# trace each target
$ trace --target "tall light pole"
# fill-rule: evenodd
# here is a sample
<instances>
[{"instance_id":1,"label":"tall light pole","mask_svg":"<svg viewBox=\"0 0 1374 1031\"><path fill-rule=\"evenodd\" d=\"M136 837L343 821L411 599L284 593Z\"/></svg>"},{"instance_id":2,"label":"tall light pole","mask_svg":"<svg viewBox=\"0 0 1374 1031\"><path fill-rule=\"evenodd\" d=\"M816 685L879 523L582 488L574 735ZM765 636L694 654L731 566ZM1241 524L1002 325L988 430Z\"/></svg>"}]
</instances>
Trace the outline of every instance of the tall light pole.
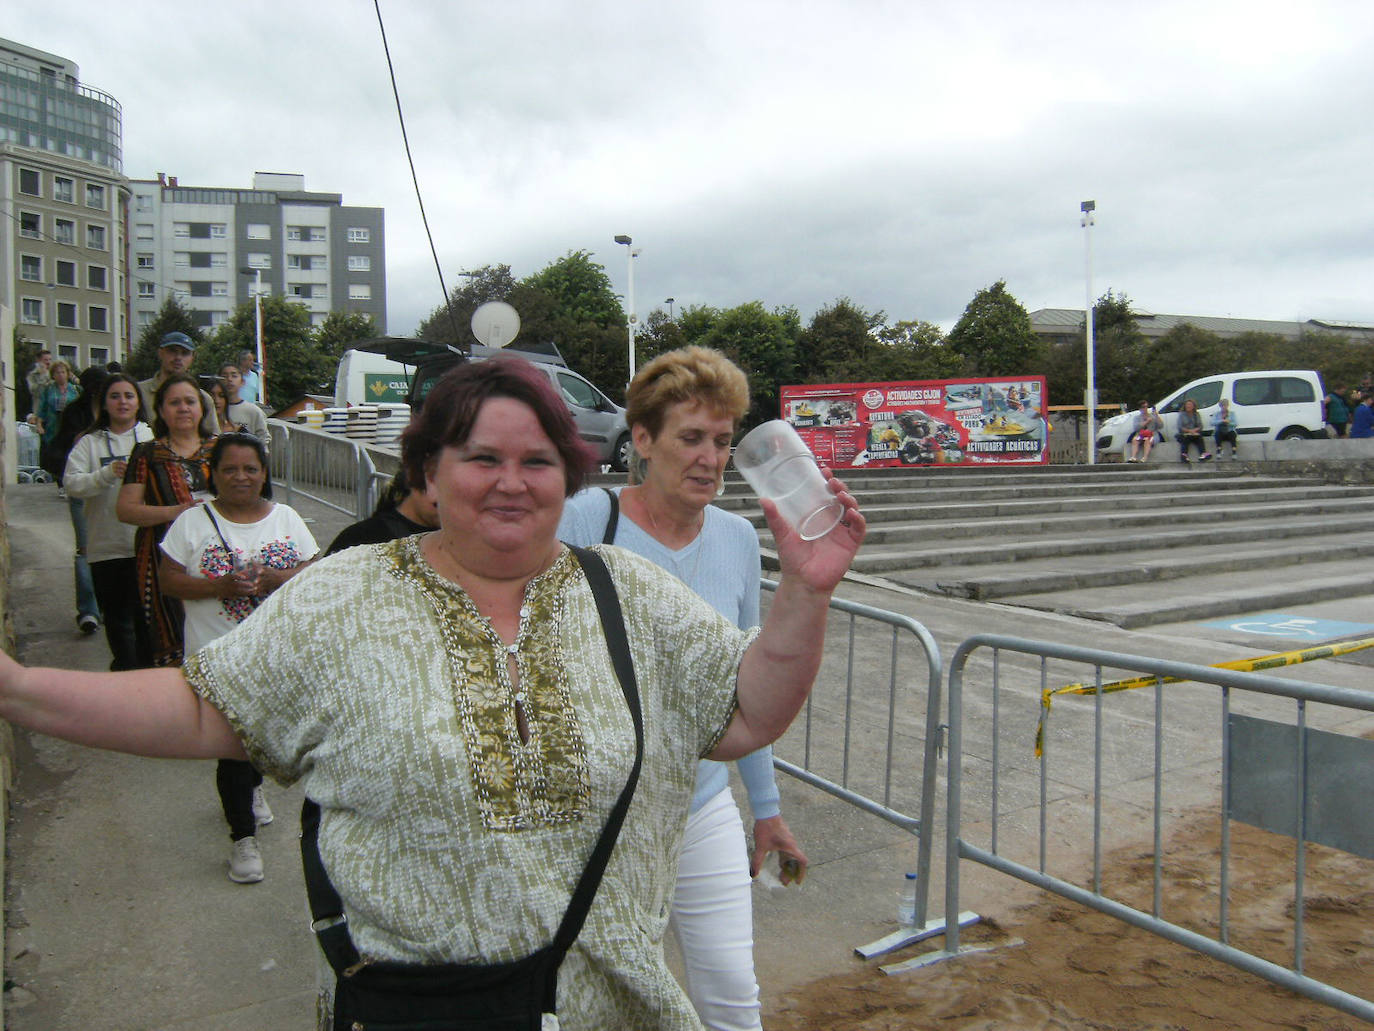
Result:
<instances>
[{"instance_id":1,"label":"tall light pole","mask_svg":"<svg viewBox=\"0 0 1374 1031\"><path fill-rule=\"evenodd\" d=\"M255 334L256 348L256 359L259 369L259 391L257 400L259 404L267 404L265 355L263 339L261 302L261 267L240 267L240 273L254 275Z\"/></svg>"},{"instance_id":2,"label":"tall light pole","mask_svg":"<svg viewBox=\"0 0 1374 1031\"><path fill-rule=\"evenodd\" d=\"M1081 203L1080 208L1082 213L1081 224L1085 231L1086 300L1085 309L1086 349L1086 398L1088 436L1087 443L1087 464L1095 465L1095 409L1096 405L1092 265L1091 228L1094 224L1095 200L1086 200Z\"/></svg>"},{"instance_id":3,"label":"tall light pole","mask_svg":"<svg viewBox=\"0 0 1374 1031\"><path fill-rule=\"evenodd\" d=\"M665 303L667 303L669 307L669 311L670 321L674 320L673 319L673 307L675 300L672 296L666 299Z\"/></svg>"},{"instance_id":4,"label":"tall light pole","mask_svg":"<svg viewBox=\"0 0 1374 1031\"><path fill-rule=\"evenodd\" d=\"M628 358L629 380L633 380L636 372L635 337L637 317L635 313L633 260L640 252L633 248L631 235L619 234L614 237L614 242L627 246L627 294Z\"/></svg>"}]
</instances>

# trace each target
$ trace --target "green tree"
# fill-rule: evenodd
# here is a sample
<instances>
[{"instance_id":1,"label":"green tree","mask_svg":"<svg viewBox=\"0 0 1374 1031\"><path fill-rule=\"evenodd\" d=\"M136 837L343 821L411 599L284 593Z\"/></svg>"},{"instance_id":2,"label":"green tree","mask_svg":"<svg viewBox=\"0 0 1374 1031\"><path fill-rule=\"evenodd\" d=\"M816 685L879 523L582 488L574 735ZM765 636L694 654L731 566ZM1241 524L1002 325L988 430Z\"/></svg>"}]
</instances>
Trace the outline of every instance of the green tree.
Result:
<instances>
[{"instance_id":1,"label":"green tree","mask_svg":"<svg viewBox=\"0 0 1374 1031\"><path fill-rule=\"evenodd\" d=\"M797 353L806 355L805 381L810 383L849 382L862 375L876 340L875 333L884 323L884 315L867 313L847 298L841 298L832 304L817 311L796 342Z\"/></svg>"},{"instance_id":2,"label":"green tree","mask_svg":"<svg viewBox=\"0 0 1374 1031\"><path fill-rule=\"evenodd\" d=\"M1142 397L1147 397L1152 403L1160 398L1147 390L1150 384L1141 382L1148 344L1137 323L1128 298L1125 294L1116 295L1110 290L1094 304L1095 383L1100 401L1122 403L1133 409ZM1086 354L1084 341L1079 346L1079 354Z\"/></svg>"},{"instance_id":3,"label":"green tree","mask_svg":"<svg viewBox=\"0 0 1374 1031\"><path fill-rule=\"evenodd\" d=\"M329 313L321 324L314 330L315 346L319 352L328 356L336 362L353 343L379 336L378 329L372 315L358 312L340 312L334 311Z\"/></svg>"},{"instance_id":4,"label":"green tree","mask_svg":"<svg viewBox=\"0 0 1374 1031\"><path fill-rule=\"evenodd\" d=\"M511 302L521 316L522 328L516 343L554 341L570 365L618 399L628 378L628 333L624 311L603 266L591 259L590 251L573 251L517 284L524 290L512 292Z\"/></svg>"},{"instance_id":5,"label":"green tree","mask_svg":"<svg viewBox=\"0 0 1374 1031\"><path fill-rule=\"evenodd\" d=\"M473 341L471 330L471 316L478 306L489 301L511 301L511 295L516 285L509 264L486 265L474 271L459 273L466 280L451 290L448 303L437 306L416 330L416 337L433 342L457 345L466 351ZM524 322L527 313L515 305Z\"/></svg>"},{"instance_id":6,"label":"green tree","mask_svg":"<svg viewBox=\"0 0 1374 1031\"><path fill-rule=\"evenodd\" d=\"M161 365L158 354L161 339L166 333L177 331L187 334L198 346L205 342L205 336L201 329L195 325L191 311L180 303L174 296L168 296L152 321L144 327L126 366L126 372L139 380L151 378L160 371Z\"/></svg>"},{"instance_id":7,"label":"green tree","mask_svg":"<svg viewBox=\"0 0 1374 1031\"><path fill-rule=\"evenodd\" d=\"M1029 313L1007 289L1004 279L976 293L947 339L947 346L967 358L976 374L982 376L1033 374L1038 373L1042 354L1040 342L1033 332Z\"/></svg>"},{"instance_id":8,"label":"green tree","mask_svg":"<svg viewBox=\"0 0 1374 1031\"><path fill-rule=\"evenodd\" d=\"M1234 347L1214 333L1187 322L1174 327L1142 349L1140 367L1136 384L1138 393L1155 401L1185 383L1197 378L1236 370Z\"/></svg>"},{"instance_id":9,"label":"green tree","mask_svg":"<svg viewBox=\"0 0 1374 1031\"><path fill-rule=\"evenodd\" d=\"M687 345L687 338L680 323L676 320L672 320L661 308L656 308L647 316L643 325L636 333L636 346L637 368L642 367L661 354Z\"/></svg>"},{"instance_id":10,"label":"green tree","mask_svg":"<svg viewBox=\"0 0 1374 1031\"><path fill-rule=\"evenodd\" d=\"M718 349L743 369L749 381L751 396L751 407L742 424L745 429L780 416L780 386L797 382L796 359L800 322L795 309L786 308L768 312L761 302L754 301L724 311L689 308L683 312L682 324L702 332L688 342Z\"/></svg>"},{"instance_id":11,"label":"green tree","mask_svg":"<svg viewBox=\"0 0 1374 1031\"><path fill-rule=\"evenodd\" d=\"M966 360L963 355L948 347L938 326L927 321L903 321L881 328L877 335L877 345L872 351L861 376L855 382L874 382L949 379L965 375Z\"/></svg>"},{"instance_id":12,"label":"green tree","mask_svg":"<svg viewBox=\"0 0 1374 1031\"><path fill-rule=\"evenodd\" d=\"M274 295L261 300L264 355L269 406L283 407L306 393L329 393L337 360L318 349L312 332L309 309L302 305ZM198 374L215 374L224 363L234 360L241 350L256 350L256 328L253 302L241 304L204 347L198 348L194 368Z\"/></svg>"}]
</instances>

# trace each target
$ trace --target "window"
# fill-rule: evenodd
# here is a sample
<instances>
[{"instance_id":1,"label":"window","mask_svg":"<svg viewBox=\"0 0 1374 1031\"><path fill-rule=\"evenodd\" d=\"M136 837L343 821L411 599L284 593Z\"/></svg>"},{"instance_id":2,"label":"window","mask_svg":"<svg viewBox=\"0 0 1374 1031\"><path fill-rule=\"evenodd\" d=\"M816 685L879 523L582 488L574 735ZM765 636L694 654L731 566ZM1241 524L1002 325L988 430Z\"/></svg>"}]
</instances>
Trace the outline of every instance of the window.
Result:
<instances>
[{"instance_id":1,"label":"window","mask_svg":"<svg viewBox=\"0 0 1374 1031\"><path fill-rule=\"evenodd\" d=\"M189 282L190 292L191 297L207 297L211 296L210 282Z\"/></svg>"},{"instance_id":2,"label":"window","mask_svg":"<svg viewBox=\"0 0 1374 1031\"><path fill-rule=\"evenodd\" d=\"M40 174L37 170L20 168L19 173L19 192L32 196L41 196Z\"/></svg>"},{"instance_id":3,"label":"window","mask_svg":"<svg viewBox=\"0 0 1374 1031\"><path fill-rule=\"evenodd\" d=\"M89 350L91 362L94 365L98 366L107 364L108 360L108 348L92 346Z\"/></svg>"},{"instance_id":4,"label":"window","mask_svg":"<svg viewBox=\"0 0 1374 1031\"><path fill-rule=\"evenodd\" d=\"M322 227L311 227L309 233L309 240L312 242L324 242L326 239L326 230Z\"/></svg>"},{"instance_id":5,"label":"window","mask_svg":"<svg viewBox=\"0 0 1374 1031\"><path fill-rule=\"evenodd\" d=\"M73 329L77 329L77 304L70 302L64 302L58 301L56 308L56 319L58 327Z\"/></svg>"},{"instance_id":6,"label":"window","mask_svg":"<svg viewBox=\"0 0 1374 1031\"><path fill-rule=\"evenodd\" d=\"M106 194L105 187L102 185L87 183L85 191L85 202L87 207L94 208L102 210L106 210Z\"/></svg>"},{"instance_id":7,"label":"window","mask_svg":"<svg viewBox=\"0 0 1374 1031\"><path fill-rule=\"evenodd\" d=\"M43 282L41 257L29 255L21 255L20 278L27 281L36 282Z\"/></svg>"},{"instance_id":8,"label":"window","mask_svg":"<svg viewBox=\"0 0 1374 1031\"><path fill-rule=\"evenodd\" d=\"M174 252L174 265L181 267L189 266L190 262L190 254L187 252Z\"/></svg>"},{"instance_id":9,"label":"window","mask_svg":"<svg viewBox=\"0 0 1374 1031\"><path fill-rule=\"evenodd\" d=\"M254 269L271 269L271 256L263 253L251 253L247 255L247 266Z\"/></svg>"},{"instance_id":10,"label":"window","mask_svg":"<svg viewBox=\"0 0 1374 1031\"><path fill-rule=\"evenodd\" d=\"M108 332L109 325L108 320L108 308L103 306L88 305L87 323L89 330L97 332Z\"/></svg>"},{"instance_id":11,"label":"window","mask_svg":"<svg viewBox=\"0 0 1374 1031\"><path fill-rule=\"evenodd\" d=\"M76 286L77 266L74 261L57 260L56 265L56 284L64 286Z\"/></svg>"},{"instance_id":12,"label":"window","mask_svg":"<svg viewBox=\"0 0 1374 1031\"><path fill-rule=\"evenodd\" d=\"M106 230L104 226L96 225L87 225L86 243L87 247L93 249L102 250L106 250Z\"/></svg>"},{"instance_id":13,"label":"window","mask_svg":"<svg viewBox=\"0 0 1374 1031\"><path fill-rule=\"evenodd\" d=\"M214 327L223 326L228 320L228 313L223 311L214 311L209 313L210 319L209 324Z\"/></svg>"},{"instance_id":14,"label":"window","mask_svg":"<svg viewBox=\"0 0 1374 1031\"><path fill-rule=\"evenodd\" d=\"M348 271L371 271L371 265L369 256L348 256Z\"/></svg>"},{"instance_id":15,"label":"window","mask_svg":"<svg viewBox=\"0 0 1374 1031\"><path fill-rule=\"evenodd\" d=\"M289 284L287 290L289 296L304 298L310 298L312 295L311 285L307 284Z\"/></svg>"},{"instance_id":16,"label":"window","mask_svg":"<svg viewBox=\"0 0 1374 1031\"><path fill-rule=\"evenodd\" d=\"M308 268L313 271L323 271L327 269L327 257L320 255L311 256Z\"/></svg>"},{"instance_id":17,"label":"window","mask_svg":"<svg viewBox=\"0 0 1374 1031\"><path fill-rule=\"evenodd\" d=\"M145 310L137 313L138 326L141 330L152 324L153 321L156 316L154 312Z\"/></svg>"},{"instance_id":18,"label":"window","mask_svg":"<svg viewBox=\"0 0 1374 1031\"><path fill-rule=\"evenodd\" d=\"M42 231L41 217L38 213L27 212L20 212L20 236L32 238L42 238Z\"/></svg>"},{"instance_id":19,"label":"window","mask_svg":"<svg viewBox=\"0 0 1374 1031\"><path fill-rule=\"evenodd\" d=\"M224 253L218 252L211 253L210 267L215 268L222 268L227 266L227 257Z\"/></svg>"},{"instance_id":20,"label":"window","mask_svg":"<svg viewBox=\"0 0 1374 1031\"><path fill-rule=\"evenodd\" d=\"M137 194L135 200L136 211L141 212L147 212L152 210L153 206L153 200L151 195L143 194Z\"/></svg>"},{"instance_id":21,"label":"window","mask_svg":"<svg viewBox=\"0 0 1374 1031\"><path fill-rule=\"evenodd\" d=\"M306 228L299 226L288 226L286 230L286 239L289 241L303 241L306 237Z\"/></svg>"},{"instance_id":22,"label":"window","mask_svg":"<svg viewBox=\"0 0 1374 1031\"><path fill-rule=\"evenodd\" d=\"M147 252L141 252L136 254L136 267L140 269L151 269L155 268L154 254Z\"/></svg>"},{"instance_id":23,"label":"window","mask_svg":"<svg viewBox=\"0 0 1374 1031\"><path fill-rule=\"evenodd\" d=\"M59 218L55 220L54 239L59 243L69 245L75 245L75 230L76 226L75 221Z\"/></svg>"},{"instance_id":24,"label":"window","mask_svg":"<svg viewBox=\"0 0 1374 1031\"><path fill-rule=\"evenodd\" d=\"M311 312L311 324L312 328L317 328L324 325L328 317L328 312Z\"/></svg>"},{"instance_id":25,"label":"window","mask_svg":"<svg viewBox=\"0 0 1374 1031\"><path fill-rule=\"evenodd\" d=\"M227 225L223 223L209 224L209 237L213 239L223 239L227 237Z\"/></svg>"},{"instance_id":26,"label":"window","mask_svg":"<svg viewBox=\"0 0 1374 1031\"><path fill-rule=\"evenodd\" d=\"M211 296L228 296L228 284L225 282L212 282Z\"/></svg>"},{"instance_id":27,"label":"window","mask_svg":"<svg viewBox=\"0 0 1374 1031\"><path fill-rule=\"evenodd\" d=\"M23 298L21 302L21 322L28 324L43 324L43 300L32 298Z\"/></svg>"},{"instance_id":28,"label":"window","mask_svg":"<svg viewBox=\"0 0 1374 1031\"><path fill-rule=\"evenodd\" d=\"M72 179L58 176L53 177L53 200L72 204L74 197L74 184Z\"/></svg>"},{"instance_id":29,"label":"window","mask_svg":"<svg viewBox=\"0 0 1374 1031\"><path fill-rule=\"evenodd\" d=\"M349 299L356 300L367 300L371 299L371 289L369 284L349 284Z\"/></svg>"},{"instance_id":30,"label":"window","mask_svg":"<svg viewBox=\"0 0 1374 1031\"><path fill-rule=\"evenodd\" d=\"M138 223L136 226L136 240L154 240L154 225L147 223Z\"/></svg>"},{"instance_id":31,"label":"window","mask_svg":"<svg viewBox=\"0 0 1374 1031\"><path fill-rule=\"evenodd\" d=\"M181 238L186 238L191 236L189 223L181 223L179 222L174 224L174 236Z\"/></svg>"},{"instance_id":32,"label":"window","mask_svg":"<svg viewBox=\"0 0 1374 1031\"><path fill-rule=\"evenodd\" d=\"M209 252L192 252L190 255L190 267L195 268L211 268L211 256Z\"/></svg>"},{"instance_id":33,"label":"window","mask_svg":"<svg viewBox=\"0 0 1374 1031\"><path fill-rule=\"evenodd\" d=\"M72 344L59 344L57 357L67 362L68 366L75 369L78 365L78 349L76 345Z\"/></svg>"},{"instance_id":34,"label":"window","mask_svg":"<svg viewBox=\"0 0 1374 1031\"><path fill-rule=\"evenodd\" d=\"M267 240L271 238L270 225L259 223L249 223L246 227L246 238L250 240Z\"/></svg>"},{"instance_id":35,"label":"window","mask_svg":"<svg viewBox=\"0 0 1374 1031\"><path fill-rule=\"evenodd\" d=\"M362 227L350 227L347 231L347 241L350 243L370 243L370 229Z\"/></svg>"},{"instance_id":36,"label":"window","mask_svg":"<svg viewBox=\"0 0 1374 1031\"><path fill-rule=\"evenodd\" d=\"M98 265L88 265L87 270L87 288L93 290L104 291L108 289L107 282L108 277L106 268Z\"/></svg>"},{"instance_id":37,"label":"window","mask_svg":"<svg viewBox=\"0 0 1374 1031\"><path fill-rule=\"evenodd\" d=\"M155 284L151 282L140 282L136 285L138 286L137 295L141 298L151 298L155 296Z\"/></svg>"}]
</instances>

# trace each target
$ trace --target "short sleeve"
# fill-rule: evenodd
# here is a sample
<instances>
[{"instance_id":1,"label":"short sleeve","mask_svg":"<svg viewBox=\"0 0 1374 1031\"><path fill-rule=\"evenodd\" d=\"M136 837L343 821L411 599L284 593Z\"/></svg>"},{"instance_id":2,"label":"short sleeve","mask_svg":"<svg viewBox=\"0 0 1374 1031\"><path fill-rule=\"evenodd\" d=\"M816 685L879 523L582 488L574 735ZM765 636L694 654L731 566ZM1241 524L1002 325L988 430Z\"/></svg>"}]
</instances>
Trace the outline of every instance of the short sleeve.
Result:
<instances>
[{"instance_id":1,"label":"short sleeve","mask_svg":"<svg viewBox=\"0 0 1374 1031\"><path fill-rule=\"evenodd\" d=\"M203 536L201 524L205 523L205 515L199 506L182 513L174 520L159 546L166 555L194 576L195 561L199 547L197 541Z\"/></svg>"}]
</instances>

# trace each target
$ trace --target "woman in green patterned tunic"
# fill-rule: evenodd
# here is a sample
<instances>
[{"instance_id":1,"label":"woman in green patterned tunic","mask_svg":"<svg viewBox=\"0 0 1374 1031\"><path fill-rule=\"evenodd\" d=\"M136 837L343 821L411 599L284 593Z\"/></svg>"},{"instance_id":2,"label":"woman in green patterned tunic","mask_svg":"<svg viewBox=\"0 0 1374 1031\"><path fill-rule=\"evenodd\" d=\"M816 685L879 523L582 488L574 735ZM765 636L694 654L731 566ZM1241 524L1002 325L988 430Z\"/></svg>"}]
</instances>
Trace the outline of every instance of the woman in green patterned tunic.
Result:
<instances>
[{"instance_id":1,"label":"woman in green patterned tunic","mask_svg":"<svg viewBox=\"0 0 1374 1031\"><path fill-rule=\"evenodd\" d=\"M634 760L634 733L582 568L555 536L563 501L583 483L588 459L565 407L539 375L519 359L495 359L461 366L438 384L402 441L407 476L426 485L440 512L438 532L340 552L294 578L235 630L189 658L184 669L101 674L25 669L0 656L0 718L80 743L157 756L248 758L282 784L299 780L322 809L319 848L362 956L416 963L491 963L520 958L550 941L593 844ZM621 600L644 713L644 758L638 788L589 916L559 973L558 1012L562 1029L700 1028L695 1013L664 962L661 946L678 849L699 758L734 759L777 739L798 711L819 667L829 598L863 539L866 525L852 497L830 480L847 513L839 529L805 543L763 502L777 545L783 577L762 629L742 632L650 562L618 548L601 547Z\"/></svg>"}]
</instances>

